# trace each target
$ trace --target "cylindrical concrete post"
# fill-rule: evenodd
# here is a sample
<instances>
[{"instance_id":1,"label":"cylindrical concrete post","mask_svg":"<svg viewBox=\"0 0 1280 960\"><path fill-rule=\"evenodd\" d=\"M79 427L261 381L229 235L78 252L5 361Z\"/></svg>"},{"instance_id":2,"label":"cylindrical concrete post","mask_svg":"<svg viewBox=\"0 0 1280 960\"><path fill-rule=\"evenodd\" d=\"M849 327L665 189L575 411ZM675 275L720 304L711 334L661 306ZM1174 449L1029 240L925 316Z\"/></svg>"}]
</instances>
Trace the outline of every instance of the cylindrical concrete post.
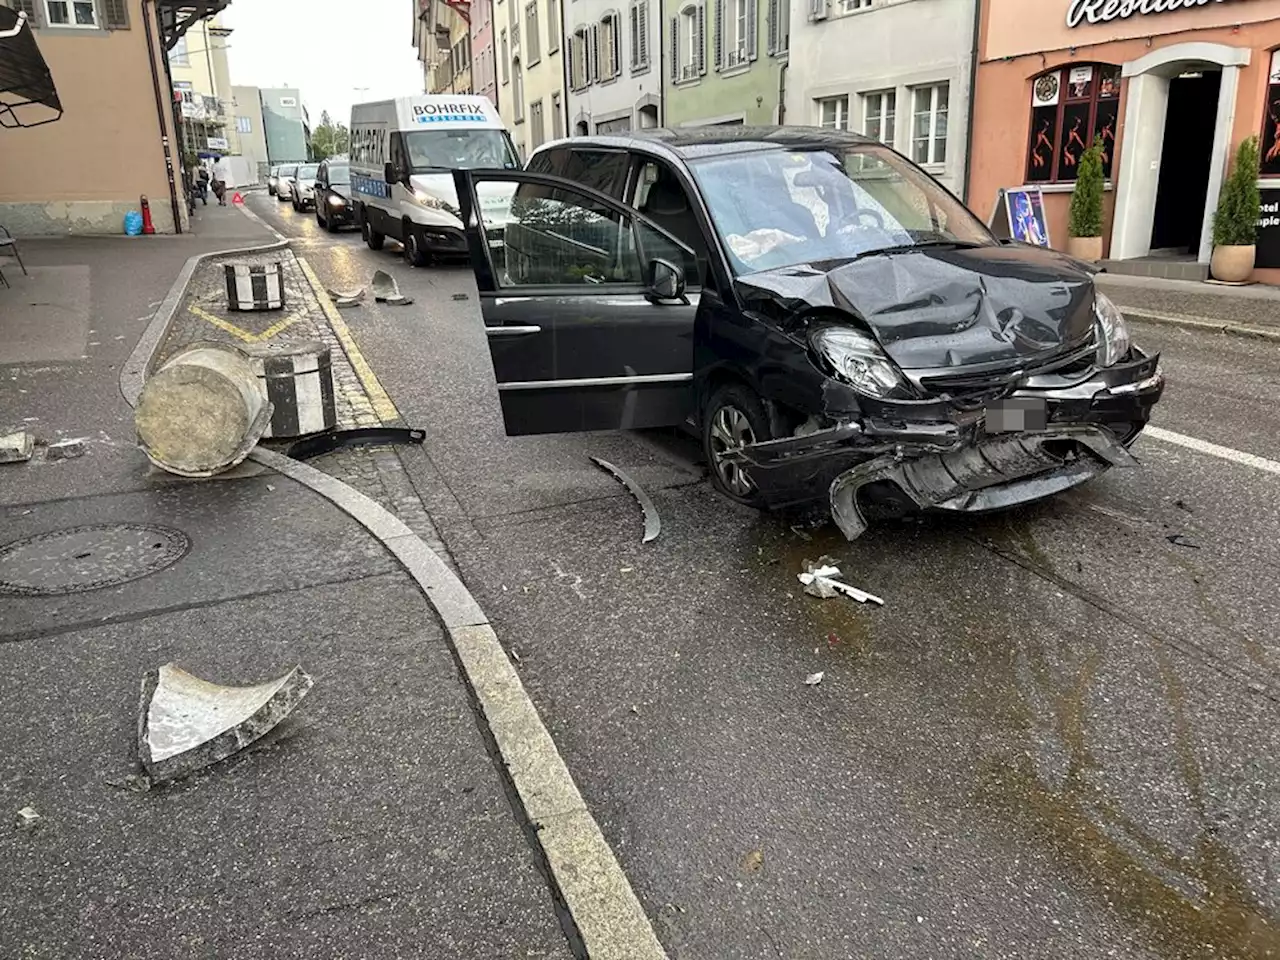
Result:
<instances>
[{"instance_id":1,"label":"cylindrical concrete post","mask_svg":"<svg viewBox=\"0 0 1280 960\"><path fill-rule=\"evenodd\" d=\"M228 306L231 311L258 311L283 309L286 299L280 262L257 265L224 263Z\"/></svg>"},{"instance_id":2,"label":"cylindrical concrete post","mask_svg":"<svg viewBox=\"0 0 1280 960\"><path fill-rule=\"evenodd\" d=\"M330 348L321 341L272 341L246 347L262 394L273 406L273 414L264 438L299 437L334 429L336 423L336 410Z\"/></svg>"},{"instance_id":3,"label":"cylindrical concrete post","mask_svg":"<svg viewBox=\"0 0 1280 960\"><path fill-rule=\"evenodd\" d=\"M261 437L271 419L272 407L260 391L248 356L233 346L214 343L196 343L173 356L144 384L134 416L140 445L152 463L169 472L188 477L208 477L241 463Z\"/></svg>"}]
</instances>

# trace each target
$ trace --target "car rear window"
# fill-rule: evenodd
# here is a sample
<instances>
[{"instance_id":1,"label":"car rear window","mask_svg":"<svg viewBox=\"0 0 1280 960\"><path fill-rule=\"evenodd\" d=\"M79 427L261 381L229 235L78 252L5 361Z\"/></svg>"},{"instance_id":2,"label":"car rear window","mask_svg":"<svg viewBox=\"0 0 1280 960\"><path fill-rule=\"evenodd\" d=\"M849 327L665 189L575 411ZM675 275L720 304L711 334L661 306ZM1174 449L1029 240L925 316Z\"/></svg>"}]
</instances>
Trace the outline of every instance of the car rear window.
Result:
<instances>
[{"instance_id":1,"label":"car rear window","mask_svg":"<svg viewBox=\"0 0 1280 960\"><path fill-rule=\"evenodd\" d=\"M346 185L350 183L350 176L349 167L345 165L329 167L329 177L330 183L335 184Z\"/></svg>"},{"instance_id":2,"label":"car rear window","mask_svg":"<svg viewBox=\"0 0 1280 960\"><path fill-rule=\"evenodd\" d=\"M313 164L311 165L305 165L299 168L298 176L304 178L315 178L318 172L318 164Z\"/></svg>"}]
</instances>

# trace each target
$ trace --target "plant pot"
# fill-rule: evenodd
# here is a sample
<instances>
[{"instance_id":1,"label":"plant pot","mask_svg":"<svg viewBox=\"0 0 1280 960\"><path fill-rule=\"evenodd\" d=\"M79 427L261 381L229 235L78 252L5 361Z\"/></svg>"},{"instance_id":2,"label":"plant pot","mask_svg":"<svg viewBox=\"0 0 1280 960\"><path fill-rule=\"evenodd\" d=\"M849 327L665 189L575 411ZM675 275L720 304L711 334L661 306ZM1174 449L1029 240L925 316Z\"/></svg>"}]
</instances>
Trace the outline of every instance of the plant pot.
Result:
<instances>
[{"instance_id":1,"label":"plant pot","mask_svg":"<svg viewBox=\"0 0 1280 960\"><path fill-rule=\"evenodd\" d=\"M1095 237L1068 237L1067 246L1067 254L1082 260L1094 262L1102 259L1103 245L1102 236Z\"/></svg>"},{"instance_id":2,"label":"plant pot","mask_svg":"<svg viewBox=\"0 0 1280 960\"><path fill-rule=\"evenodd\" d=\"M1256 245L1221 245L1214 248L1211 259L1210 270L1213 278L1225 282L1243 282L1248 280L1254 268Z\"/></svg>"}]
</instances>

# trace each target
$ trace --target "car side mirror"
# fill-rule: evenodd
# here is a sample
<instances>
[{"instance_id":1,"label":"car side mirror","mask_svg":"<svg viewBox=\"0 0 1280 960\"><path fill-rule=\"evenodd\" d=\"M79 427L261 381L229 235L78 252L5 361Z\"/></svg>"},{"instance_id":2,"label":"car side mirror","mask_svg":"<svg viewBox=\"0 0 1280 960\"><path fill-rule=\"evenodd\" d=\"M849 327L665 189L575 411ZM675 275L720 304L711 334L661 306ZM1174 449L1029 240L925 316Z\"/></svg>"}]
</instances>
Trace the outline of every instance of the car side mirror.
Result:
<instances>
[{"instance_id":1,"label":"car side mirror","mask_svg":"<svg viewBox=\"0 0 1280 960\"><path fill-rule=\"evenodd\" d=\"M685 278L681 268L665 259L655 258L649 262L647 286L652 298L665 301L685 299Z\"/></svg>"},{"instance_id":2,"label":"car side mirror","mask_svg":"<svg viewBox=\"0 0 1280 960\"><path fill-rule=\"evenodd\" d=\"M393 184L397 182L394 167L389 161L384 166L384 178L386 183Z\"/></svg>"}]
</instances>

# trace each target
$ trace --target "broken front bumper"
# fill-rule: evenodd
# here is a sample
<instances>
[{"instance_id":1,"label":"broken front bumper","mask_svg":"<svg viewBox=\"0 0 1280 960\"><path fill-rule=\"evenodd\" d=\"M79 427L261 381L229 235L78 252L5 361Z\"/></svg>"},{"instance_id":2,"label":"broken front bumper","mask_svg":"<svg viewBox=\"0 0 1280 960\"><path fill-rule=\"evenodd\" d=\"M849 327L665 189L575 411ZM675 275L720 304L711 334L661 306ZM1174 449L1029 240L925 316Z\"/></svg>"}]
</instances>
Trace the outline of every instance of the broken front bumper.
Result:
<instances>
[{"instance_id":1,"label":"broken front bumper","mask_svg":"<svg viewBox=\"0 0 1280 960\"><path fill-rule=\"evenodd\" d=\"M1049 375L1027 378L1000 400L1043 401L1044 427L1015 433L988 430L987 407L944 400L897 402L859 401L862 417L838 420L834 426L810 434L746 446L729 454L744 466L767 504L775 507L830 498L833 517L850 540L867 528L858 503L860 490L871 484L889 482L918 508L973 512L993 510L1041 499L1078 485L1113 466L1136 465L1126 448L1143 428L1164 387L1158 356L1148 357L1135 350L1130 361L1077 378Z\"/></svg>"}]
</instances>

